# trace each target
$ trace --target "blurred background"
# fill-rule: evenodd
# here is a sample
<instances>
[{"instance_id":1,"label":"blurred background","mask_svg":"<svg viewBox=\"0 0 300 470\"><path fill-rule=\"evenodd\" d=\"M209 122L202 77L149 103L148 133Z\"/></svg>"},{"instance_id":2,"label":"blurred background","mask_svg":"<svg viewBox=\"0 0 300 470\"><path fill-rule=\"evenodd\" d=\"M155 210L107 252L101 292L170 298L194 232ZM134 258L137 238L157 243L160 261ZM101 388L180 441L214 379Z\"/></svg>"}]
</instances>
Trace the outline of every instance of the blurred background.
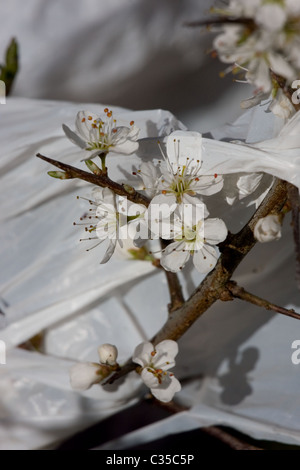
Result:
<instances>
[{"instance_id":1,"label":"blurred background","mask_svg":"<svg viewBox=\"0 0 300 470\"><path fill-rule=\"evenodd\" d=\"M239 105L240 100L249 96L248 85L233 83L232 75L221 79L218 74L226 67L212 57L212 34L207 32L205 28L189 27L186 23L210 16L209 9L214 2L207 0L188 0L184 2L179 0L112 0L108 3L103 0L53 0L49 2L42 0L27 0L25 9L21 0L12 0L8 2L2 2L0 8L0 57L4 56L5 48L12 37L16 37L20 47L20 70L13 89L13 95L22 97L100 103L120 106L135 110L161 108L169 110L182 120L189 129L205 132L237 117L241 112Z\"/></svg>"}]
</instances>

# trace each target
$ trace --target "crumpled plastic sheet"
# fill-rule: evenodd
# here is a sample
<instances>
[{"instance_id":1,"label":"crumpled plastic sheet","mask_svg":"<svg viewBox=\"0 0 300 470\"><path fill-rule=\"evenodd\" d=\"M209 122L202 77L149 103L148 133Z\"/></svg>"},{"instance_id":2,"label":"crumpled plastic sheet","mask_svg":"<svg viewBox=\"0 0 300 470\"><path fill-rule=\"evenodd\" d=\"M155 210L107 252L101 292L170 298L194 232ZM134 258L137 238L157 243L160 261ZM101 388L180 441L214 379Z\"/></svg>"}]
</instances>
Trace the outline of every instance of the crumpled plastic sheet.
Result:
<instances>
[{"instance_id":1,"label":"crumpled plastic sheet","mask_svg":"<svg viewBox=\"0 0 300 470\"><path fill-rule=\"evenodd\" d=\"M66 139L61 128L62 122L72 127L78 109L87 109L100 113L100 105L76 104L11 98L1 109L1 228L1 261L3 268L0 273L1 323L0 339L7 343L7 365L0 365L0 442L3 449L36 448L52 446L58 441L136 402L146 390L133 372L122 384L111 389L96 386L81 394L70 389L68 368L77 360L97 361L97 346L105 341L116 344L120 351L120 363L130 356L136 344L152 336L163 324L167 317L168 292L164 276L146 262L130 261L115 256L106 266L99 265L101 247L87 253L78 240L81 236L80 227L72 226L86 210L86 202L75 196L89 196L89 185L80 181L63 181L51 179L46 174L52 167L34 156L38 152L80 167L81 152ZM105 446L103 448L120 448L199 426L220 423L231 426L255 437L299 444L300 439L299 366L291 364L292 342L299 338L297 320L280 316L238 301L215 304L179 341L180 352L175 372L185 385L177 396L179 401L192 407L190 411L153 425ZM257 245L233 276L242 286L281 305L299 310L300 297L295 285L293 267L293 243L287 219L284 236L280 241ZM120 122L134 120L141 129L141 137L151 139L142 141L138 155L127 157L111 156L109 162L113 176L121 181L127 178L140 161L140 153L149 147L149 157L153 149L152 137L166 135L175 129L185 129L168 111L157 110L138 112L114 109ZM274 136L269 132L274 126L273 118L258 108L247 113L248 125L243 125L249 136L253 125L266 120L265 135L259 136L259 140ZM15 347L40 332L44 331L43 352L23 350ZM188 267L183 278L185 294L191 293L202 277ZM220 209L225 219L232 220L251 210L240 204L232 207L225 205ZM235 131L243 138L240 124L230 127L230 135L224 129L219 132L237 138Z\"/></svg>"},{"instance_id":2,"label":"crumpled plastic sheet","mask_svg":"<svg viewBox=\"0 0 300 470\"><path fill-rule=\"evenodd\" d=\"M0 281L1 323L0 338L7 345L6 365L0 365L1 411L0 448L35 448L47 445L137 401L142 382L135 375L119 387L109 392L96 387L82 395L72 391L68 382L68 368L76 361L97 361L97 346L105 341L118 344L121 362L132 355L134 346L155 333L167 319L165 305L168 301L165 280L150 263L126 260L117 255L107 265L100 265L101 247L87 253L85 244L78 241L84 235L83 228L72 226L89 208L88 202L76 196L90 197L92 186L75 180L64 182L50 178L47 173L52 167L34 156L38 152L84 168L85 164L79 162L83 155L64 135L60 124L65 123L73 127L75 115L81 106L65 103L11 98L1 109L1 216L1 268ZM159 110L132 113L119 109L118 123L129 123L133 118L141 130L141 137L164 134L183 126L168 112ZM118 157L112 157L110 166L117 178L124 179L123 170L132 171L140 161L138 155L124 157L124 166ZM25 341L44 330L43 354L14 348ZM146 276L153 278L157 294L164 299L153 316L153 298L146 282ZM100 105L84 105L83 109L101 113Z\"/></svg>"}]
</instances>

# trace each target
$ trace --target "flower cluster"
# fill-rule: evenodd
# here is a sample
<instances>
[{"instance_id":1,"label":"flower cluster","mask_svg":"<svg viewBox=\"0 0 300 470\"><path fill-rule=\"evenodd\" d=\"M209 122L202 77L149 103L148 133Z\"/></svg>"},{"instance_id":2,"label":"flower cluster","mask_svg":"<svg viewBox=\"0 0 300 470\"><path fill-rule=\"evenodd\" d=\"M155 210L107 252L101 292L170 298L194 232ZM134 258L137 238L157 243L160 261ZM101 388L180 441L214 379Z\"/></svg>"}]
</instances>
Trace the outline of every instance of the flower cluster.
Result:
<instances>
[{"instance_id":1,"label":"flower cluster","mask_svg":"<svg viewBox=\"0 0 300 470\"><path fill-rule=\"evenodd\" d=\"M151 162L141 164L140 169L133 174L140 176L142 181L141 189L149 197L149 205L133 203L123 196L117 196L112 190L96 188L93 192L93 196L89 201L92 206L88 214L82 217L82 222L86 225L85 230L91 235L84 240L97 240L97 245L106 240L108 244L107 250L101 262L105 263L110 259L116 247L117 242L122 246L122 240L131 239L134 247L142 248L149 240L161 238L167 242L160 254L160 263L163 268L172 272L176 272L183 268L191 256L197 270L202 273L207 273L213 269L218 259L218 252L214 246L225 240L227 233L226 225L221 219L209 218L209 213L202 199L203 196L210 196L220 191L223 186L223 176L216 174L207 176L201 174L201 135L194 132L175 131L168 136L166 143L166 155L159 144L164 159L156 166Z\"/></svg>"},{"instance_id":2,"label":"flower cluster","mask_svg":"<svg viewBox=\"0 0 300 470\"><path fill-rule=\"evenodd\" d=\"M214 47L221 61L230 64L228 71L238 72L245 71L246 81L256 86L255 96L241 103L243 107L250 107L269 97L272 92L273 101L270 107L272 111L285 119L293 113L293 106L273 79L272 72L286 80L286 85L291 85L299 77L300 69L300 5L298 0L230 0L228 7L218 11L224 20L221 33L214 39Z\"/></svg>"},{"instance_id":3,"label":"flower cluster","mask_svg":"<svg viewBox=\"0 0 300 470\"><path fill-rule=\"evenodd\" d=\"M138 371L143 381L150 389L152 394L159 400L163 402L167 402L171 401L175 393L181 390L181 385L174 375L168 371L176 365L174 359L178 352L178 346L176 342L172 340L164 340L155 347L149 342L143 342L136 347L133 354L132 361L140 366ZM79 391L84 391L101 382L111 374L111 372L116 371L119 367L117 361L118 351L116 346L108 343L99 346L98 351L100 363L84 362L77 363L72 366L70 370L70 382L73 389Z\"/></svg>"}]
</instances>

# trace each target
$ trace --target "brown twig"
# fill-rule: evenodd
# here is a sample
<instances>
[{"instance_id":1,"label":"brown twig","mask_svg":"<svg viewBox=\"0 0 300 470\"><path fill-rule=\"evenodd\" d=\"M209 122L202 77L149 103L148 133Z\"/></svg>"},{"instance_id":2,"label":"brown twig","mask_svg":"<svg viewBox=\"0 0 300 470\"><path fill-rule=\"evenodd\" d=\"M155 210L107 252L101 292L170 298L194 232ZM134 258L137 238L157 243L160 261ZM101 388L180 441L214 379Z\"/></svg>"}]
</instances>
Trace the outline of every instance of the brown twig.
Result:
<instances>
[{"instance_id":1,"label":"brown twig","mask_svg":"<svg viewBox=\"0 0 300 470\"><path fill-rule=\"evenodd\" d=\"M184 301L184 297L183 297L181 285L177 275L176 274L169 271L164 270L168 284L171 302L168 306L169 313L171 313L179 308L183 305Z\"/></svg>"},{"instance_id":2,"label":"brown twig","mask_svg":"<svg viewBox=\"0 0 300 470\"><path fill-rule=\"evenodd\" d=\"M148 198L131 188L130 191L126 191L123 185L117 183L111 180L108 176L104 175L97 175L81 170L69 165L50 158L39 153L35 156L57 167L66 172L69 178L78 178L86 181L95 185L108 188L112 190L115 194L127 197L130 201L135 203L144 205L148 207L150 202Z\"/></svg>"},{"instance_id":3,"label":"brown twig","mask_svg":"<svg viewBox=\"0 0 300 470\"><path fill-rule=\"evenodd\" d=\"M264 450L260 448L252 445L251 445L240 439L232 435L216 426L211 426L207 427L202 427L198 429L201 431L218 440L234 450ZM151 398L151 401L156 405L169 411L170 413L175 414L187 411L191 408L184 406L180 405L174 401L166 403L161 402L155 399Z\"/></svg>"},{"instance_id":4,"label":"brown twig","mask_svg":"<svg viewBox=\"0 0 300 470\"><path fill-rule=\"evenodd\" d=\"M270 302L255 295L250 293L243 288L239 286L233 281L229 281L226 285L225 289L235 298L238 298L268 310L272 310L278 313L300 320L300 314L296 312L292 309L286 309Z\"/></svg>"},{"instance_id":5,"label":"brown twig","mask_svg":"<svg viewBox=\"0 0 300 470\"><path fill-rule=\"evenodd\" d=\"M232 24L240 24L245 25L252 29L256 28L255 22L250 18L231 18L227 16L222 17L210 18L202 20L198 20L187 22L186 21L183 25L187 27L199 27L215 25Z\"/></svg>"},{"instance_id":6,"label":"brown twig","mask_svg":"<svg viewBox=\"0 0 300 470\"><path fill-rule=\"evenodd\" d=\"M159 265L163 270L165 274L167 280L170 297L171 302L168 305L168 309L169 313L171 313L179 308L183 305L184 301L184 297L182 292L182 288L180 282L176 273L171 272L164 269ZM169 241L165 240L161 240L161 246L163 250L167 246Z\"/></svg>"},{"instance_id":7,"label":"brown twig","mask_svg":"<svg viewBox=\"0 0 300 470\"><path fill-rule=\"evenodd\" d=\"M212 426L208 427L204 427L200 430L211 436L219 440L230 447L231 449L236 450L262 450L264 449L249 444L235 437L221 429L215 426Z\"/></svg>"},{"instance_id":8,"label":"brown twig","mask_svg":"<svg viewBox=\"0 0 300 470\"><path fill-rule=\"evenodd\" d=\"M296 281L299 290L300 288L300 236L299 219L300 201L298 188L293 185L289 184L288 187L288 196L291 207L292 219L293 235L295 247L296 259Z\"/></svg>"}]
</instances>

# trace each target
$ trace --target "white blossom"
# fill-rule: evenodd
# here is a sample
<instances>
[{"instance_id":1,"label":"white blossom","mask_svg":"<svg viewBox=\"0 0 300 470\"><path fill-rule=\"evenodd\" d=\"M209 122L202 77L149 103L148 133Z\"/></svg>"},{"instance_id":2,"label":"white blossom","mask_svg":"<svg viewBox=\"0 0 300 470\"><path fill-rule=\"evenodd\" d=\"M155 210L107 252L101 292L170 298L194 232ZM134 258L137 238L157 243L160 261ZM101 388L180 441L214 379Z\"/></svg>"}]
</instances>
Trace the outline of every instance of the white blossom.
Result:
<instances>
[{"instance_id":1,"label":"white blossom","mask_svg":"<svg viewBox=\"0 0 300 470\"><path fill-rule=\"evenodd\" d=\"M277 215L272 215L272 214L262 218L260 218L255 226L254 231L254 236L258 241L262 243L280 239L281 235L281 229L282 227L281 222L281 218Z\"/></svg>"},{"instance_id":2,"label":"white blossom","mask_svg":"<svg viewBox=\"0 0 300 470\"><path fill-rule=\"evenodd\" d=\"M171 243L163 250L160 263L166 271L177 272L183 268L192 255L194 267L203 274L210 272L215 267L218 257L218 253L215 247L218 243L224 241L227 235L227 228L223 220L216 218L209 218L204 220L203 209L189 214L190 210L181 212L177 229L174 224L175 241Z\"/></svg>"},{"instance_id":3,"label":"white blossom","mask_svg":"<svg viewBox=\"0 0 300 470\"><path fill-rule=\"evenodd\" d=\"M98 352L101 364L105 364L110 365L112 366L116 364L116 360L118 355L118 351L115 345L109 344L110 343L105 343L98 347Z\"/></svg>"},{"instance_id":4,"label":"white blossom","mask_svg":"<svg viewBox=\"0 0 300 470\"><path fill-rule=\"evenodd\" d=\"M98 187L93 190L92 198L88 200L91 206L89 212L79 219L83 222L74 225L85 225L85 231L90 235L86 238L82 238L81 241L97 241L96 244L87 250L88 251L105 242L107 242L107 246L105 254L100 263L103 264L109 261L115 250L116 244L118 243L122 244L122 238L120 234L121 226L127 223L127 218L126 199L117 197L114 192L108 188L98 188Z\"/></svg>"},{"instance_id":5,"label":"white blossom","mask_svg":"<svg viewBox=\"0 0 300 470\"><path fill-rule=\"evenodd\" d=\"M75 122L75 126L76 132L73 132L69 127L64 124L63 129L67 137L75 144L86 151L86 155L85 159L91 159L101 154L106 154L109 152L121 153L126 155L134 153L138 148L139 145L137 141L139 133L139 129L131 120L130 127L122 126L117 127L117 122L113 117L113 113L107 108L104 109L106 116L103 120L100 116L88 111L82 111L78 112Z\"/></svg>"},{"instance_id":6,"label":"white blossom","mask_svg":"<svg viewBox=\"0 0 300 470\"><path fill-rule=\"evenodd\" d=\"M208 196L221 191L223 184L223 177L215 173L212 175L205 175L201 174L202 153L202 135L196 132L180 131L175 131L168 136L166 143L167 155L162 152L164 160L160 167L161 174L154 184L152 180L152 184L157 190L157 194L152 198L151 205L168 206L174 211L179 204L199 204L201 201L198 196Z\"/></svg>"},{"instance_id":7,"label":"white blossom","mask_svg":"<svg viewBox=\"0 0 300 470\"><path fill-rule=\"evenodd\" d=\"M178 352L178 346L176 342L172 340L165 340L154 346L149 342L144 342L137 346L133 354L132 361L142 366L141 377L144 382L150 389L152 394L159 400L163 402L170 402L176 392L180 391L181 387L180 383L173 374L168 371L175 366L175 361L174 359Z\"/></svg>"}]
</instances>

